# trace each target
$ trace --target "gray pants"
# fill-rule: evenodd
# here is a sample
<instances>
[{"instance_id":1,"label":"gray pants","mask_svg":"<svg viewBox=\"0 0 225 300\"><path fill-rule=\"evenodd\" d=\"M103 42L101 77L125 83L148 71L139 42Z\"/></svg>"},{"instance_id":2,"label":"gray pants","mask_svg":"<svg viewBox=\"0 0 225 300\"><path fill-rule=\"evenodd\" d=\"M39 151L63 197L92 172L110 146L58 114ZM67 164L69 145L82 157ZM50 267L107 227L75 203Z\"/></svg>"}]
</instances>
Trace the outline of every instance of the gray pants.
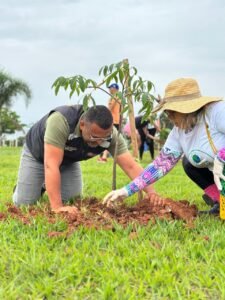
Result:
<instances>
[{"instance_id":1,"label":"gray pants","mask_svg":"<svg viewBox=\"0 0 225 300\"><path fill-rule=\"evenodd\" d=\"M19 168L17 185L13 195L13 201L15 205L22 205L35 204L41 195L41 189L45 182L44 175L44 165L36 160L32 155L26 145L24 146L21 157L20 167ZM60 166L61 180L61 195L64 202L82 193L82 179L80 165L79 161L66 166Z\"/></svg>"}]
</instances>

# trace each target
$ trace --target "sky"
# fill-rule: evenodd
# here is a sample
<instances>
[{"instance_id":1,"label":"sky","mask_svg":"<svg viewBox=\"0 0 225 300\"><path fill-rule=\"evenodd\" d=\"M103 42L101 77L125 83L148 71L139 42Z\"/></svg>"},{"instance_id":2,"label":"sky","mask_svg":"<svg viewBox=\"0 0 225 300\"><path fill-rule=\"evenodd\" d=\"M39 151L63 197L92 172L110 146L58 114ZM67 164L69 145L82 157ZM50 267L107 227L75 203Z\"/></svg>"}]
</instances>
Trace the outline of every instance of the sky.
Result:
<instances>
[{"instance_id":1,"label":"sky","mask_svg":"<svg viewBox=\"0 0 225 300\"><path fill-rule=\"evenodd\" d=\"M101 66L117 62L127 57L131 65L137 67L139 75L153 82L156 88L155 93L163 95L166 85L171 81L180 77L193 77L198 81L203 95L212 96L225 96L225 0L190 0L186 1L174 0L116 0L112 1L96 0L0 0L0 68L21 79L28 83L32 91L32 101L27 109L22 98L17 98L12 108L20 115L23 123L30 124L35 122L54 107L65 104L77 103L79 99L75 97L69 99L68 94L62 91L56 97L51 87L52 83L61 75L66 76L81 75L98 80L98 71ZM107 104L108 97L98 92L95 96L98 104Z\"/></svg>"}]
</instances>

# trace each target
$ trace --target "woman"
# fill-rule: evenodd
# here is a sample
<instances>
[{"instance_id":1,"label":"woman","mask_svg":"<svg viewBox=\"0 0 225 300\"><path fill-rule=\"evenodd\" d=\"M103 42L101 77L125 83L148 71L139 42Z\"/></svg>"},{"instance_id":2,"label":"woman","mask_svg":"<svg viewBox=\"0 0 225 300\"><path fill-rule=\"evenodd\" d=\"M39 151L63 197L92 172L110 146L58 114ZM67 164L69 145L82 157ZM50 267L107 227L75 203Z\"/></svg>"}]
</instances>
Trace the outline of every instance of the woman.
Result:
<instances>
[{"instance_id":1,"label":"woman","mask_svg":"<svg viewBox=\"0 0 225 300\"><path fill-rule=\"evenodd\" d=\"M152 112L156 112L162 110L168 115L169 119L173 122L174 126L168 137L166 142L159 155L139 176L126 186L118 190L110 192L104 199L104 203L108 205L113 204L114 201L121 200L141 190L159 179L168 173L176 164L184 154L183 165L187 174L198 186L204 190L205 195L204 199L212 205L216 204L213 209L218 211L219 191L222 189L220 181L220 177L225 181L225 177L222 173L225 162L225 102L219 97L205 97L201 96L198 84L194 79L188 78L181 78L169 83L165 91L165 96L163 100Z\"/></svg>"}]
</instances>

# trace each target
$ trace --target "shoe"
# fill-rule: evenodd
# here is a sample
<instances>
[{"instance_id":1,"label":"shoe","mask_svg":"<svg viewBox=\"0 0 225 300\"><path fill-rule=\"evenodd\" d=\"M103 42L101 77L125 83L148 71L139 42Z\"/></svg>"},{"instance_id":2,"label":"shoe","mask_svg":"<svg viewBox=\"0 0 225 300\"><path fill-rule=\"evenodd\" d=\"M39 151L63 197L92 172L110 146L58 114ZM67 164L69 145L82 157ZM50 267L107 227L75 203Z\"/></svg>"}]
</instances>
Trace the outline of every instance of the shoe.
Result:
<instances>
[{"instance_id":1,"label":"shoe","mask_svg":"<svg viewBox=\"0 0 225 300\"><path fill-rule=\"evenodd\" d=\"M213 206L210 210L200 211L198 213L199 215L204 214L215 215L219 215L220 211L220 206L218 202L216 202L216 204L215 202Z\"/></svg>"},{"instance_id":2,"label":"shoe","mask_svg":"<svg viewBox=\"0 0 225 300\"><path fill-rule=\"evenodd\" d=\"M202 197L202 198L206 204L212 207L214 206L215 202L215 200L214 202L212 198L209 198L211 197L206 194L205 193Z\"/></svg>"},{"instance_id":3,"label":"shoe","mask_svg":"<svg viewBox=\"0 0 225 300\"><path fill-rule=\"evenodd\" d=\"M97 161L99 163L106 163L107 161L107 159L105 158L99 157Z\"/></svg>"}]
</instances>

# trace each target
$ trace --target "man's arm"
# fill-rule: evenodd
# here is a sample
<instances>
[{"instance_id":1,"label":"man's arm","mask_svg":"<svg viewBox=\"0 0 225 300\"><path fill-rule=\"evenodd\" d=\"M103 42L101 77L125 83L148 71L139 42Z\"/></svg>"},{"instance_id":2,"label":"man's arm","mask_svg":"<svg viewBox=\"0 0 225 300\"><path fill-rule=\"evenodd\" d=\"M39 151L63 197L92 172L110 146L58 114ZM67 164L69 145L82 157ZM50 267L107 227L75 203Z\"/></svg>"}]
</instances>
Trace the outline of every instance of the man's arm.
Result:
<instances>
[{"instance_id":1,"label":"man's arm","mask_svg":"<svg viewBox=\"0 0 225 300\"><path fill-rule=\"evenodd\" d=\"M76 214L78 209L74 206L63 206L63 203L61 197L61 178L60 169L59 169L63 159L64 151L61 149L49 144L45 143L44 148L44 160L45 176L45 180L46 188L48 195L52 211L56 213L64 212Z\"/></svg>"},{"instance_id":2,"label":"man's arm","mask_svg":"<svg viewBox=\"0 0 225 300\"><path fill-rule=\"evenodd\" d=\"M132 179L134 179L141 174L144 169L136 162L132 156L129 151L117 156L117 162L118 164L128 176ZM147 194L149 195L154 193L154 194L156 193L151 184L144 189Z\"/></svg>"},{"instance_id":3,"label":"man's arm","mask_svg":"<svg viewBox=\"0 0 225 300\"><path fill-rule=\"evenodd\" d=\"M63 206L62 200L61 197L61 177L59 168L61 164L63 159L64 152L63 150L52 145L48 144L45 143L44 148L44 160L45 176L45 180L46 188L49 198L51 206L53 210Z\"/></svg>"}]
</instances>

